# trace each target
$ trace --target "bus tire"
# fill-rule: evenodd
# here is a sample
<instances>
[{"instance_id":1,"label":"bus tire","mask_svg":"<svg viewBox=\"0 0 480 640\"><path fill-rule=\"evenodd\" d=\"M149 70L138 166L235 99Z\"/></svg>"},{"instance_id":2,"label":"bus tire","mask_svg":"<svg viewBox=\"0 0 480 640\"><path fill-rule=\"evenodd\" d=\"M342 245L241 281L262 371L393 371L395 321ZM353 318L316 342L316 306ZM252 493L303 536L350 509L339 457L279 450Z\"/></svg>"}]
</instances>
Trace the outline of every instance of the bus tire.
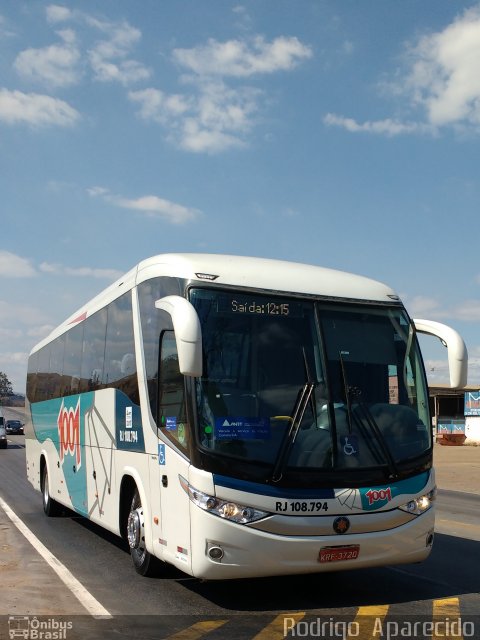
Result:
<instances>
[{"instance_id":1,"label":"bus tire","mask_svg":"<svg viewBox=\"0 0 480 640\"><path fill-rule=\"evenodd\" d=\"M43 468L42 475L42 481L41 485L42 495L43 508L44 512L47 517L54 517L60 515L61 511L60 505L50 496L49 487L49 480L47 467L46 463Z\"/></svg>"},{"instance_id":2,"label":"bus tire","mask_svg":"<svg viewBox=\"0 0 480 640\"><path fill-rule=\"evenodd\" d=\"M144 512L138 490L135 486L135 488L128 515L126 531L127 531L127 538L134 567L137 573L143 576L152 576L156 574L158 570L158 566L157 559L147 551L145 544Z\"/></svg>"}]
</instances>

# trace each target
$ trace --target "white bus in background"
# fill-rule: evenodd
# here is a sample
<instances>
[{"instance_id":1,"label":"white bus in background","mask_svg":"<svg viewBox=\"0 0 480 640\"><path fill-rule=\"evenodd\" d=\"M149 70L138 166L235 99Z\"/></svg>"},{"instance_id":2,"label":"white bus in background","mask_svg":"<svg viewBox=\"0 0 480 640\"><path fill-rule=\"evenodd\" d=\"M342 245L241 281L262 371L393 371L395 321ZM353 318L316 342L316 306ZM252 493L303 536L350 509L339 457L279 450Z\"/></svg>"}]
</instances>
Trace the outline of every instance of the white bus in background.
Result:
<instances>
[{"instance_id":1,"label":"white bus in background","mask_svg":"<svg viewBox=\"0 0 480 640\"><path fill-rule=\"evenodd\" d=\"M146 259L74 314L31 351L28 370L26 447L28 479L42 494L45 514L54 516L64 505L128 540L135 569L144 576L166 561L196 578L220 579L318 572L422 561L429 555L433 540L435 483L427 383L415 331L436 334L448 346L451 386L460 387L466 383L467 354L462 340L455 331L437 323L411 320L393 289L370 279L324 268L273 260L217 255L169 254Z\"/></svg>"}]
</instances>

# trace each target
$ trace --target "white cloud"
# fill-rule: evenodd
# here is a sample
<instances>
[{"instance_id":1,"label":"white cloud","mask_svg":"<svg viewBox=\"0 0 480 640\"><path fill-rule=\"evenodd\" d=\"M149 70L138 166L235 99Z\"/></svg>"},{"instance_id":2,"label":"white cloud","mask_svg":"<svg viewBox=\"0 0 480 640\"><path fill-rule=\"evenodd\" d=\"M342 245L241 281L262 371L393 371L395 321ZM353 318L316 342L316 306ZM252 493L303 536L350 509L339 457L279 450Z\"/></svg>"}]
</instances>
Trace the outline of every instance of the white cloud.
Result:
<instances>
[{"instance_id":1,"label":"white cloud","mask_svg":"<svg viewBox=\"0 0 480 640\"><path fill-rule=\"evenodd\" d=\"M471 299L465 301L461 304L456 307L452 313L452 317L465 322L472 322L476 323L480 322L480 300L476 299Z\"/></svg>"},{"instance_id":2,"label":"white cloud","mask_svg":"<svg viewBox=\"0 0 480 640\"><path fill-rule=\"evenodd\" d=\"M360 122L350 117L328 113L323 120L327 126L337 126L353 133L363 132L389 136L412 134L423 134L436 135L444 127L448 126L480 132L480 34L480 5L466 10L441 31L421 36L407 47L405 58L406 66L401 72L397 70L392 82L382 82L382 87L398 100L404 100L399 106L403 111L409 111L416 115L407 122L397 118Z\"/></svg>"},{"instance_id":3,"label":"white cloud","mask_svg":"<svg viewBox=\"0 0 480 640\"><path fill-rule=\"evenodd\" d=\"M14 63L15 70L26 79L42 82L54 87L63 87L73 85L79 82L81 75L79 64L81 57L80 51L76 44L76 35L71 29L57 32L64 44L56 44L41 48L30 48L23 51L18 55Z\"/></svg>"},{"instance_id":4,"label":"white cloud","mask_svg":"<svg viewBox=\"0 0 480 640\"><path fill-rule=\"evenodd\" d=\"M476 323L480 322L480 299L468 299L461 302L454 306L447 308L442 306L442 304L439 300L425 296L415 296L410 299L405 295L403 298L409 313L413 317L442 321L454 320L469 323Z\"/></svg>"},{"instance_id":5,"label":"white cloud","mask_svg":"<svg viewBox=\"0 0 480 640\"><path fill-rule=\"evenodd\" d=\"M80 114L65 101L45 95L33 93L25 93L18 91L10 91L6 89L0 89L0 120L8 124L19 124L24 123L36 126L69 126L74 124L80 119Z\"/></svg>"},{"instance_id":6,"label":"white cloud","mask_svg":"<svg viewBox=\"0 0 480 640\"><path fill-rule=\"evenodd\" d=\"M103 187L97 186L90 188L87 189L87 193L91 196L93 197L104 196L108 196L109 192L109 190Z\"/></svg>"},{"instance_id":7,"label":"white cloud","mask_svg":"<svg viewBox=\"0 0 480 640\"><path fill-rule=\"evenodd\" d=\"M121 276L123 272L113 269L104 269L88 267L80 267L76 268L52 263L44 262L39 265L38 270L32 265L31 261L4 250L0 250L0 277L19 278L28 278L37 276L39 272L55 275L63 275L77 277L89 277L114 280ZM7 306L11 309L11 304Z\"/></svg>"},{"instance_id":8,"label":"white cloud","mask_svg":"<svg viewBox=\"0 0 480 640\"><path fill-rule=\"evenodd\" d=\"M103 269L88 267L76 267L78 268L68 267L63 265L44 262L39 265L39 269L41 272L50 274L74 277L90 277L100 279L117 280L122 274L122 272L114 269Z\"/></svg>"},{"instance_id":9,"label":"white cloud","mask_svg":"<svg viewBox=\"0 0 480 640\"><path fill-rule=\"evenodd\" d=\"M35 276L36 272L30 261L27 259L16 255L10 252L4 250L0 250L0 277L27 278Z\"/></svg>"},{"instance_id":10,"label":"white cloud","mask_svg":"<svg viewBox=\"0 0 480 640\"><path fill-rule=\"evenodd\" d=\"M151 76L151 71L139 62L128 58L130 51L141 40L141 32L127 22L117 23L105 22L86 16L87 23L106 34L107 38L96 43L88 52L89 60L96 80L103 82L117 81L126 86L135 82L146 80Z\"/></svg>"},{"instance_id":11,"label":"white cloud","mask_svg":"<svg viewBox=\"0 0 480 640\"><path fill-rule=\"evenodd\" d=\"M16 339L23 337L23 332L17 328L8 328L0 325L0 340L10 341Z\"/></svg>"},{"instance_id":12,"label":"white cloud","mask_svg":"<svg viewBox=\"0 0 480 640\"><path fill-rule=\"evenodd\" d=\"M244 146L244 143L238 135L233 135L224 131L219 128L212 128L204 127L198 119L192 118L188 118L183 123L181 134L178 141L180 147L188 151L198 153L216 153L225 151L231 148Z\"/></svg>"},{"instance_id":13,"label":"white cloud","mask_svg":"<svg viewBox=\"0 0 480 640\"><path fill-rule=\"evenodd\" d=\"M0 319L3 328L17 328L22 325L29 327L34 327L40 324L46 324L49 320L47 313L43 308L37 308L25 303L16 303L9 300L0 300Z\"/></svg>"},{"instance_id":14,"label":"white cloud","mask_svg":"<svg viewBox=\"0 0 480 640\"><path fill-rule=\"evenodd\" d=\"M2 369L7 375L12 384L13 391L20 393L24 392L25 386L26 374L28 358L28 352L17 351L13 352L9 351L2 351Z\"/></svg>"},{"instance_id":15,"label":"white cloud","mask_svg":"<svg viewBox=\"0 0 480 640\"><path fill-rule=\"evenodd\" d=\"M418 295L410 299L406 296L402 297L411 317L422 318L439 317L445 315L438 300L425 296Z\"/></svg>"},{"instance_id":16,"label":"white cloud","mask_svg":"<svg viewBox=\"0 0 480 640\"><path fill-rule=\"evenodd\" d=\"M436 130L429 125L413 122L402 122L398 120L387 119L375 121L368 121L360 123L353 119L329 113L322 120L328 126L336 126L354 133L369 133L381 135L385 135L391 137L399 135L417 133L432 133Z\"/></svg>"},{"instance_id":17,"label":"white cloud","mask_svg":"<svg viewBox=\"0 0 480 640\"><path fill-rule=\"evenodd\" d=\"M170 120L181 116L191 109L193 104L192 100L187 96L176 94L168 95L161 91L153 88L148 88L143 90L132 92L128 94L130 100L140 104L140 108L139 115L146 120L153 120L166 125Z\"/></svg>"},{"instance_id":18,"label":"white cloud","mask_svg":"<svg viewBox=\"0 0 480 640\"><path fill-rule=\"evenodd\" d=\"M86 191L93 197L100 197L111 204L124 209L131 209L145 214L150 217L157 218L161 218L172 224L183 224L197 219L202 214L199 210L184 206L157 196L149 195L134 199L125 198L111 194L108 189L101 187L94 187Z\"/></svg>"},{"instance_id":19,"label":"white cloud","mask_svg":"<svg viewBox=\"0 0 480 640\"><path fill-rule=\"evenodd\" d=\"M295 37L280 36L271 42L266 42L262 36L257 36L249 42L245 40L232 40L224 42L219 42L213 39L209 39L207 44L189 49L174 49L173 54L174 59L181 65L201 76L222 76L245 77L255 74L267 74L283 70L289 70L295 67L300 61L312 57L312 49L302 43Z\"/></svg>"},{"instance_id":20,"label":"white cloud","mask_svg":"<svg viewBox=\"0 0 480 640\"><path fill-rule=\"evenodd\" d=\"M168 129L168 139L187 151L216 153L245 144L245 138L254 125L253 115L258 111L258 99L263 93L251 87L230 88L220 80L215 81L205 79L200 81L189 80L195 92L190 95L167 95L153 88L137 92L130 92L129 98L141 105L139 114L143 119L157 121Z\"/></svg>"},{"instance_id":21,"label":"white cloud","mask_svg":"<svg viewBox=\"0 0 480 640\"><path fill-rule=\"evenodd\" d=\"M431 359L427 359L424 363L428 381L429 385L442 384L449 383L449 367L448 360Z\"/></svg>"},{"instance_id":22,"label":"white cloud","mask_svg":"<svg viewBox=\"0 0 480 640\"><path fill-rule=\"evenodd\" d=\"M2 352L2 363L6 365L11 364L25 363L28 357L28 353L24 352Z\"/></svg>"},{"instance_id":23,"label":"white cloud","mask_svg":"<svg viewBox=\"0 0 480 640\"><path fill-rule=\"evenodd\" d=\"M200 212L198 210L186 207L156 196L149 195L133 200L118 198L115 201L117 205L126 208L140 211L154 217L159 217L165 219L169 222L175 224L183 224L187 222L192 221L197 218Z\"/></svg>"},{"instance_id":24,"label":"white cloud","mask_svg":"<svg viewBox=\"0 0 480 640\"><path fill-rule=\"evenodd\" d=\"M281 36L268 43L261 35L249 39L221 42L211 39L204 45L188 49L174 49L173 59L191 74L182 76L181 80L188 90L181 94L168 94L154 88L129 93L130 100L140 105L139 116L146 120L154 121L165 127L167 139L182 149L197 153L217 153L246 144L248 135L256 124L256 118L265 95L263 90L251 86L239 84L239 79L293 69L302 61L313 55L311 48L301 43L297 38ZM226 78L235 78L235 86L227 84ZM244 12L240 6L234 9L238 13Z\"/></svg>"},{"instance_id":25,"label":"white cloud","mask_svg":"<svg viewBox=\"0 0 480 640\"><path fill-rule=\"evenodd\" d=\"M63 6L57 5L50 5L46 7L46 11L47 21L50 23L54 23L63 22L69 20L73 15L70 9Z\"/></svg>"},{"instance_id":26,"label":"white cloud","mask_svg":"<svg viewBox=\"0 0 480 640\"><path fill-rule=\"evenodd\" d=\"M480 378L480 346L476 346L472 347L469 344L468 350L469 354L468 367L469 374L468 375L469 380L469 384L479 384Z\"/></svg>"},{"instance_id":27,"label":"white cloud","mask_svg":"<svg viewBox=\"0 0 480 640\"><path fill-rule=\"evenodd\" d=\"M133 83L150 78L150 71L140 63L133 60L122 61L117 64L105 58L96 51L90 51L90 61L96 80L103 82L118 82L126 86Z\"/></svg>"},{"instance_id":28,"label":"white cloud","mask_svg":"<svg viewBox=\"0 0 480 640\"><path fill-rule=\"evenodd\" d=\"M424 36L409 50L412 61L411 71L406 79L406 89L411 92L416 103L425 109L428 121L436 127L455 123L480 125L480 75L478 71L480 66L480 6L467 10L442 31Z\"/></svg>"},{"instance_id":29,"label":"white cloud","mask_svg":"<svg viewBox=\"0 0 480 640\"><path fill-rule=\"evenodd\" d=\"M112 195L107 190L100 187L95 187L88 191L91 196L99 196L111 204L123 208L139 211L151 217L158 217L163 219L172 224L183 224L197 219L202 214L199 210L187 207L153 195L149 195L134 199L129 199L119 196Z\"/></svg>"},{"instance_id":30,"label":"white cloud","mask_svg":"<svg viewBox=\"0 0 480 640\"><path fill-rule=\"evenodd\" d=\"M126 86L139 81L144 81L150 77L151 71L141 63L129 57L131 52L141 39L141 31L131 25L127 21L113 22L98 19L80 10L72 11L60 5L49 5L46 10L47 22L51 24L64 23L69 20L82 27L82 37L91 41L96 39L90 47L77 43L73 29L66 29L56 32L64 42L60 44L54 44L41 48L30 48L20 53L15 62L15 68L24 78L44 82L50 86L63 87L78 83L88 67L92 70L94 80L102 82L118 82ZM102 39L97 39L100 31Z\"/></svg>"},{"instance_id":31,"label":"white cloud","mask_svg":"<svg viewBox=\"0 0 480 640\"><path fill-rule=\"evenodd\" d=\"M53 324L45 324L43 325L35 326L27 331L27 336L39 341L51 333L55 327Z\"/></svg>"}]
</instances>

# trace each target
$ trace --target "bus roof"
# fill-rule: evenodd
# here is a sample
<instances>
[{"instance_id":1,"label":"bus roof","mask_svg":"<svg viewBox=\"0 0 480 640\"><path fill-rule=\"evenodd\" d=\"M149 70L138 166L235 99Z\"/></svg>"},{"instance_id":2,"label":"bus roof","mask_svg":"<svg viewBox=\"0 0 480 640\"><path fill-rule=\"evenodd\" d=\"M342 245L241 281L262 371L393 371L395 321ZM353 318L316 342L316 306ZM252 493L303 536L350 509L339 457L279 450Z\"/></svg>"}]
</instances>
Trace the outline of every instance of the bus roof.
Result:
<instances>
[{"instance_id":1,"label":"bus roof","mask_svg":"<svg viewBox=\"0 0 480 640\"><path fill-rule=\"evenodd\" d=\"M372 301L391 301L390 296L395 296L395 292L384 284L365 277L345 272L312 265L273 259L213 254L185 254L158 255L143 261L138 265L137 282L159 275L167 275L185 278L191 280L206 280L213 276L215 284L220 284L273 291Z\"/></svg>"},{"instance_id":2,"label":"bus roof","mask_svg":"<svg viewBox=\"0 0 480 640\"><path fill-rule=\"evenodd\" d=\"M155 277L176 277L199 283L209 282L217 286L235 286L246 289L255 289L288 294L292 293L339 299L374 302L398 302L399 298L391 288L372 279L342 271L311 265L272 259L216 254L173 253L157 255L142 261L118 280L104 290L74 313L32 350L36 350L78 322L89 316L139 283Z\"/></svg>"}]
</instances>

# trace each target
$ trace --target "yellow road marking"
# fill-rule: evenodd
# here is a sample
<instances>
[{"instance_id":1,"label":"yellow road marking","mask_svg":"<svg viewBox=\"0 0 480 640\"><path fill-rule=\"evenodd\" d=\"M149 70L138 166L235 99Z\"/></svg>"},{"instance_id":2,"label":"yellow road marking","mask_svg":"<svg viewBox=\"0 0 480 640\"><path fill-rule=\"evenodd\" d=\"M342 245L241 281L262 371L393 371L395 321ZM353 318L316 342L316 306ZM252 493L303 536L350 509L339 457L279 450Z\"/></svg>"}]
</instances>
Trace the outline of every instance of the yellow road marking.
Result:
<instances>
[{"instance_id":1,"label":"yellow road marking","mask_svg":"<svg viewBox=\"0 0 480 640\"><path fill-rule=\"evenodd\" d=\"M452 597L450 598L437 599L433 601L432 609L434 628L432 636L432 640L442 638L442 640L463 640L463 635L459 629L455 627L450 627L452 623L457 622L460 617L460 606L458 597ZM446 624L437 625L442 622Z\"/></svg>"},{"instance_id":2,"label":"yellow road marking","mask_svg":"<svg viewBox=\"0 0 480 640\"><path fill-rule=\"evenodd\" d=\"M305 612L295 612L297 613L280 614L268 625L262 629L259 633L252 638L252 640L284 640L288 635L288 634L295 626L305 616Z\"/></svg>"},{"instance_id":3,"label":"yellow road marking","mask_svg":"<svg viewBox=\"0 0 480 640\"><path fill-rule=\"evenodd\" d=\"M450 627L460 619L460 606L458 597L447 598L432 600L432 616L433 632L431 636L431 640L463 640L463 635L458 629L458 623ZM353 621L355 634L347 636L346 640L370 640L382 637L384 620L389 611L389 605L360 606ZM279 615L251 639L253 640L286 640L294 630L296 626L305 616L307 612L297 612L293 613L284 613ZM195 623L195 624L166 638L165 640L198 640L208 633L216 630L228 622L228 620L207 620ZM439 624L435 628L435 623Z\"/></svg>"},{"instance_id":4,"label":"yellow road marking","mask_svg":"<svg viewBox=\"0 0 480 640\"><path fill-rule=\"evenodd\" d=\"M207 633L215 630L229 621L227 620L209 620L199 622L173 635L169 636L165 640L197 640Z\"/></svg>"},{"instance_id":5,"label":"yellow road marking","mask_svg":"<svg viewBox=\"0 0 480 640\"><path fill-rule=\"evenodd\" d=\"M378 630L380 629L384 619L387 614L389 609L389 605L373 605L371 606L367 606L359 607L357 614L354 620L355 625L353 627L356 632L358 628L359 633L354 636L349 635L347 638L356 638L356 640L369 640L379 637Z\"/></svg>"}]
</instances>

